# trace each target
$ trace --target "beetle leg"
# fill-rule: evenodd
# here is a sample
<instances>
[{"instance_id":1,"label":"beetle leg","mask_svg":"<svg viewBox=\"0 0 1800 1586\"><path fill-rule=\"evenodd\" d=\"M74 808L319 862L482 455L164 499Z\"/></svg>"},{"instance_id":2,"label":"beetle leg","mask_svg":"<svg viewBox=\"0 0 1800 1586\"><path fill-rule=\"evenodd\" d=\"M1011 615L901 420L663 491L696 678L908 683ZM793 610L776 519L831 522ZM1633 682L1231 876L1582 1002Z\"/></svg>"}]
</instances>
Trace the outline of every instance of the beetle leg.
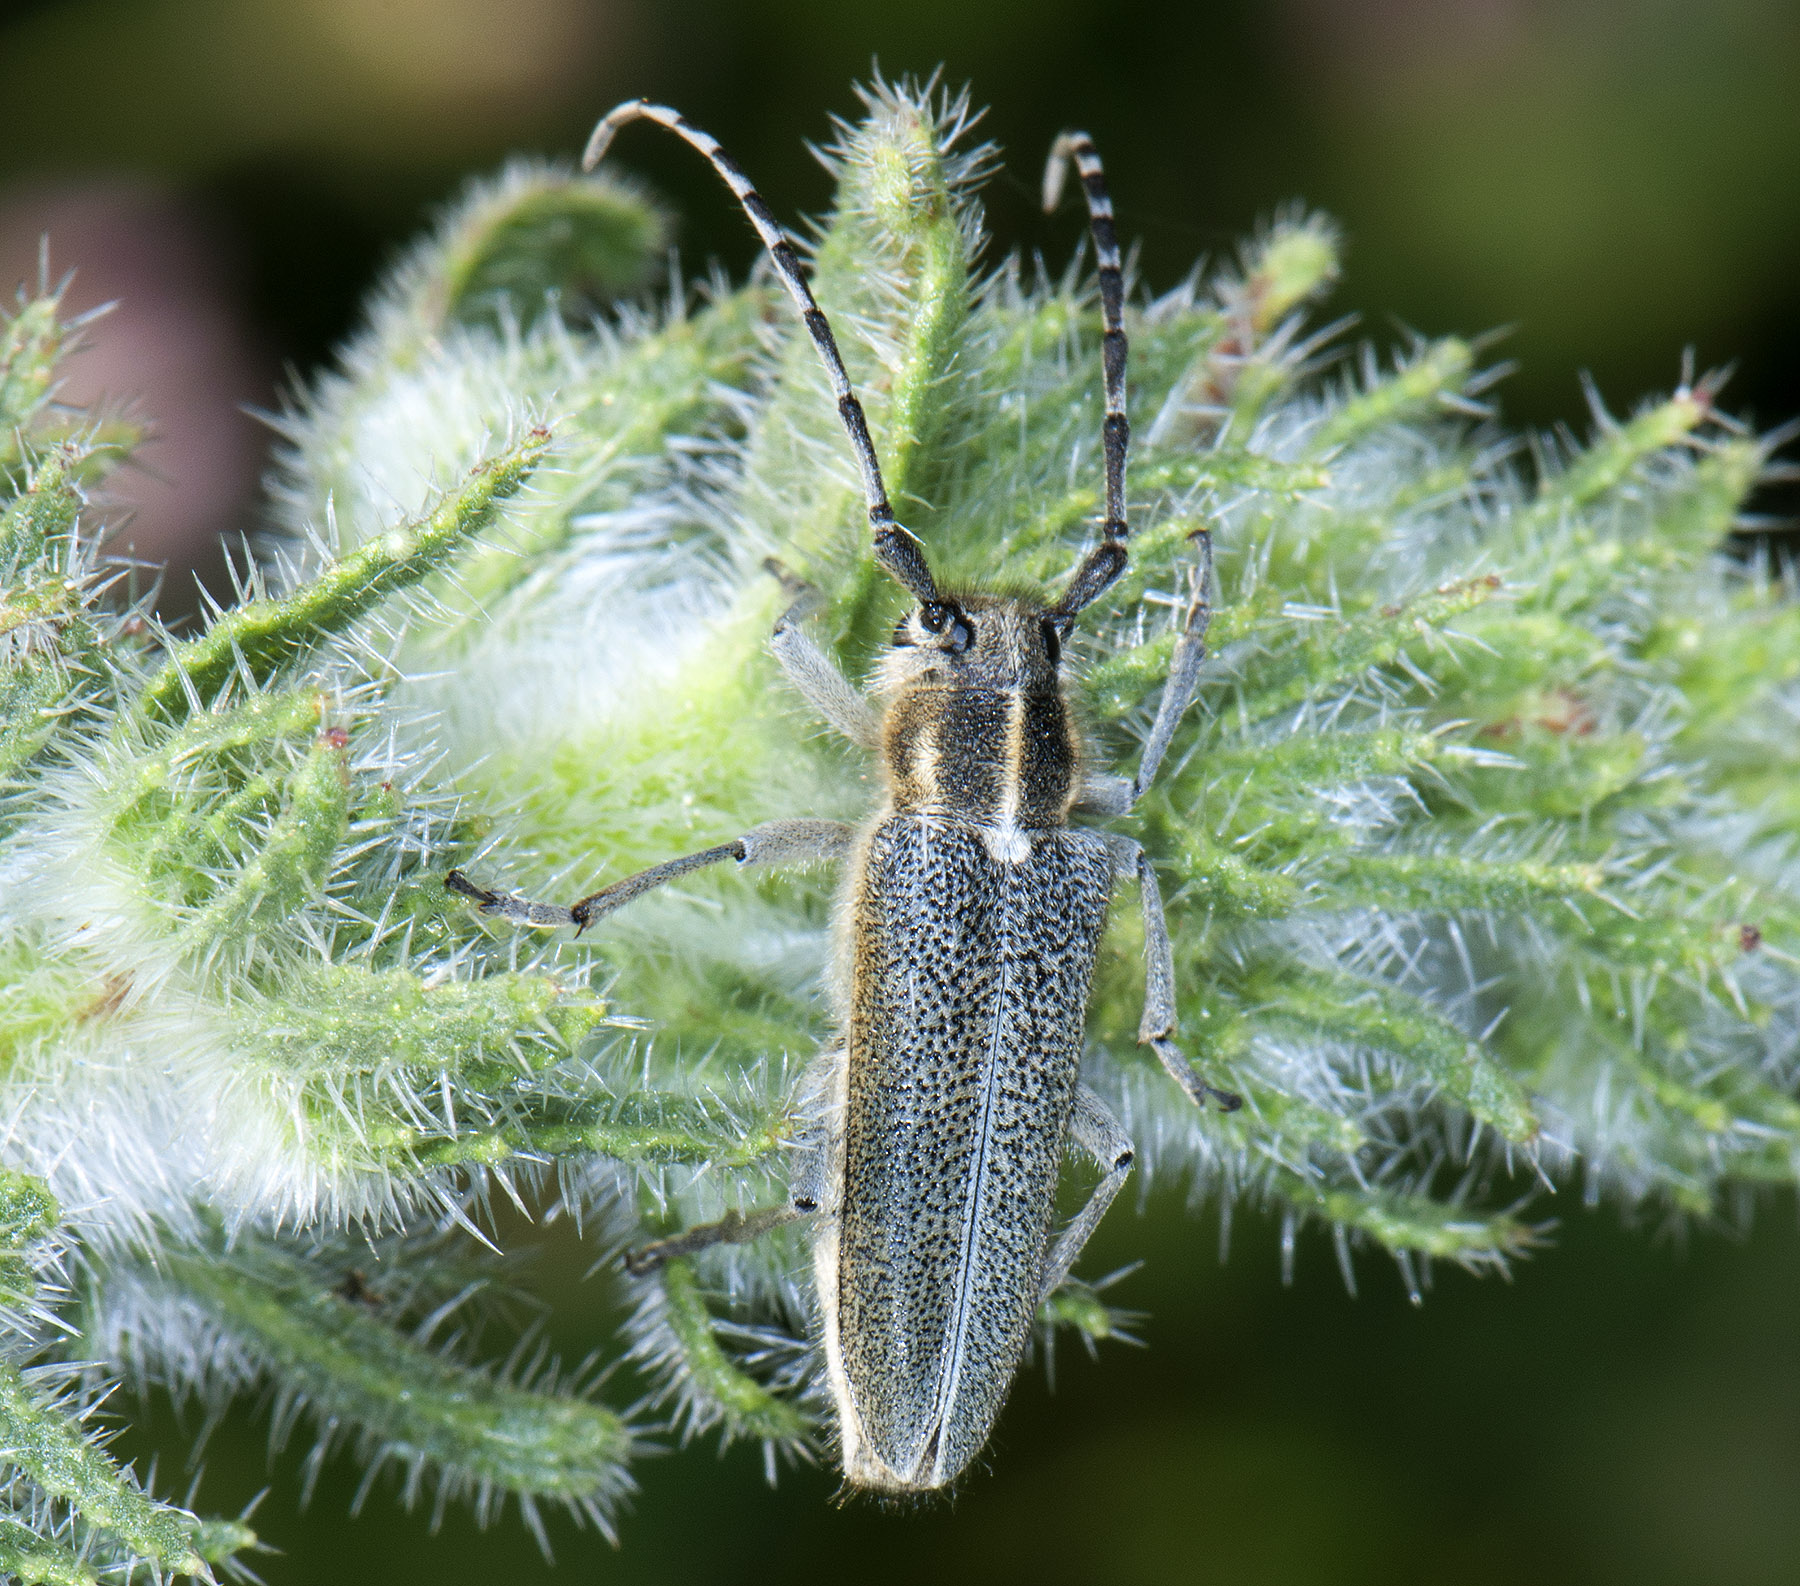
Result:
<instances>
[{"instance_id":1,"label":"beetle leg","mask_svg":"<svg viewBox=\"0 0 1800 1586\"><path fill-rule=\"evenodd\" d=\"M1076 812L1103 817L1121 816L1129 813L1137 799L1134 784L1130 778L1106 773L1093 773L1084 777L1075 807Z\"/></svg>"},{"instance_id":2,"label":"beetle leg","mask_svg":"<svg viewBox=\"0 0 1800 1586\"><path fill-rule=\"evenodd\" d=\"M1206 638L1211 616L1212 554L1210 532L1203 529L1195 534L1201 545L1201 563L1182 631L1175 648L1154 722L1144 747L1135 779L1100 772L1085 777L1074 808L1080 813L1113 818L1129 813L1153 782L1175 732L1196 693L1200 669L1206 655Z\"/></svg>"},{"instance_id":3,"label":"beetle leg","mask_svg":"<svg viewBox=\"0 0 1800 1586\"><path fill-rule=\"evenodd\" d=\"M806 1121L796 1142L788 1196L784 1204L744 1213L731 1211L714 1223L701 1225L626 1252L621 1262L628 1275L643 1276L655 1271L669 1259L690 1254L720 1244L747 1244L775 1228L818 1212L826 1200L829 1139L828 1121L823 1115L837 1066L844 1060L843 1045L834 1042L809 1063L797 1087L796 1100Z\"/></svg>"},{"instance_id":4,"label":"beetle leg","mask_svg":"<svg viewBox=\"0 0 1800 1586\"><path fill-rule=\"evenodd\" d=\"M1213 564L1210 530L1202 529L1195 533L1200 545L1200 565L1182 631L1175 648L1157 712L1132 788L1133 805L1153 782L1172 737L1197 690L1199 672L1206 655L1206 637L1212 613L1210 598Z\"/></svg>"},{"instance_id":5,"label":"beetle leg","mask_svg":"<svg viewBox=\"0 0 1800 1586\"><path fill-rule=\"evenodd\" d=\"M788 1204L744 1212L730 1211L717 1222L697 1226L681 1233L626 1252L621 1260L624 1270L632 1276L645 1276L659 1269L667 1260L692 1254L719 1244L746 1244L801 1215Z\"/></svg>"},{"instance_id":6,"label":"beetle leg","mask_svg":"<svg viewBox=\"0 0 1800 1586\"><path fill-rule=\"evenodd\" d=\"M851 742L871 751L880 748L880 719L867 700L805 632L801 623L815 601L815 592L772 558L765 564L778 577L793 600L776 623L769 646L791 683L833 729Z\"/></svg>"},{"instance_id":7,"label":"beetle leg","mask_svg":"<svg viewBox=\"0 0 1800 1586\"><path fill-rule=\"evenodd\" d=\"M1048 1258L1037 1300L1041 1306L1067 1278L1071 1267L1130 1174L1134 1156L1134 1145L1104 1101L1085 1083L1078 1086L1071 1123L1071 1140L1104 1170L1105 1175L1082 1209L1057 1239Z\"/></svg>"},{"instance_id":8,"label":"beetle leg","mask_svg":"<svg viewBox=\"0 0 1800 1586\"><path fill-rule=\"evenodd\" d=\"M1160 890L1149 856L1133 841L1114 835L1109 838L1120 873L1136 875L1139 886L1143 926L1146 980L1144 1006L1138 1034L1139 1043L1152 1047L1165 1069L1200 1107L1211 1097L1224 1112L1235 1111L1244 1104L1241 1095L1212 1086L1200 1078L1172 1038L1177 1026L1173 950L1167 927Z\"/></svg>"},{"instance_id":9,"label":"beetle leg","mask_svg":"<svg viewBox=\"0 0 1800 1586\"><path fill-rule=\"evenodd\" d=\"M788 864L841 859L853 840L854 828L845 822L804 818L764 823L731 842L674 859L622 879L568 906L539 903L477 887L458 870L449 871L444 884L451 890L474 900L480 913L544 928L575 924L578 935L601 918L651 890L688 873L731 859L741 864Z\"/></svg>"},{"instance_id":10,"label":"beetle leg","mask_svg":"<svg viewBox=\"0 0 1800 1586\"><path fill-rule=\"evenodd\" d=\"M820 1051L804 1070L796 1092L796 1105L803 1122L795 1141L793 1168L790 1174L788 1203L797 1217L831 1209L831 1156L836 1134L841 1128L841 1104L837 1099L847 1055L843 1042L837 1039Z\"/></svg>"}]
</instances>

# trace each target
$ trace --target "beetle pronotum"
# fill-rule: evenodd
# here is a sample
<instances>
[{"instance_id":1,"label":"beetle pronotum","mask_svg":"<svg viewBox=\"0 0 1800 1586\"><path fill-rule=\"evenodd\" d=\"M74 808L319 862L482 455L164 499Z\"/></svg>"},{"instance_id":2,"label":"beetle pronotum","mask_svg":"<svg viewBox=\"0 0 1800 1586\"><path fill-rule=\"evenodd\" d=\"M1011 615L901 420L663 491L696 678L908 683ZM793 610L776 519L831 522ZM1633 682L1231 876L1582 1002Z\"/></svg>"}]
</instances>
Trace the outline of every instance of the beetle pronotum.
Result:
<instances>
[{"instance_id":1,"label":"beetle pronotum","mask_svg":"<svg viewBox=\"0 0 1800 1586\"><path fill-rule=\"evenodd\" d=\"M1134 1149L1118 1121L1078 1074L1090 981L1115 879L1136 877L1145 927L1146 989L1139 1035L1194 1100L1235 1108L1240 1099L1203 1083L1176 1046L1172 953L1151 863L1133 840L1069 824L1071 814L1123 815L1146 790L1195 691L1208 622L1209 544L1135 778L1091 772L1059 668L1064 636L1126 566L1126 356L1121 263L1101 164L1086 133L1058 137L1045 172L1045 206L1054 208L1071 159L1083 185L1097 258L1103 318L1105 512L1100 534L1053 603L939 588L917 541L895 522L861 406L793 248L761 198L715 140L667 107L632 100L599 121L583 162L591 170L623 124L647 118L675 132L710 160L754 223L824 362L861 474L876 561L917 603L898 624L875 677L878 710L801 630L799 598L776 625L771 648L790 681L834 729L881 758L886 797L862 827L813 818L768 822L728 842L624 878L567 907L487 891L452 871L447 884L490 914L532 925L587 927L643 893L703 866L832 860L844 866L837 936L837 1035L812 1070L824 1111L817 1138L800 1153L785 1204L690 1231L639 1250L628 1262L638 1272L713 1243L742 1242L795 1217L811 1217L826 1369L836 1408L844 1473L851 1485L895 1493L931 1491L955 1479L988 1439L1041 1303L1058 1287L1129 1173ZM1053 1198L1069 1142L1098 1162L1104 1175L1080 1214L1052 1238Z\"/></svg>"}]
</instances>

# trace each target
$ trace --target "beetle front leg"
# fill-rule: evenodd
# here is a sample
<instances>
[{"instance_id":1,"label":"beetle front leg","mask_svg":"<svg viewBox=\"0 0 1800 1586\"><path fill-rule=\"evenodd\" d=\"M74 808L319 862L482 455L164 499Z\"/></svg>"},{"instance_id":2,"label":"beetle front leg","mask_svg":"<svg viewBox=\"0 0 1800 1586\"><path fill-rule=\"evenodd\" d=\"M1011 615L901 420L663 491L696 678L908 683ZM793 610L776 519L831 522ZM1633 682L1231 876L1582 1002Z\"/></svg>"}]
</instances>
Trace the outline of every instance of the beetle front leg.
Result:
<instances>
[{"instance_id":1,"label":"beetle front leg","mask_svg":"<svg viewBox=\"0 0 1800 1586\"><path fill-rule=\"evenodd\" d=\"M1195 534L1201 545L1201 563L1181 633L1175 648L1154 722L1144 747L1135 779L1104 773L1090 775L1084 780L1075 807L1080 812L1106 817L1128 814L1153 782L1172 738L1196 693L1201 666L1206 656L1206 639L1212 613L1209 595L1213 564L1210 532L1202 529Z\"/></svg>"},{"instance_id":2,"label":"beetle front leg","mask_svg":"<svg viewBox=\"0 0 1800 1586\"><path fill-rule=\"evenodd\" d=\"M1144 1005L1138 1035L1139 1043L1152 1047L1165 1069L1198 1105L1204 1106L1210 1096L1225 1113L1240 1109L1244 1098L1214 1086L1201 1079L1173 1039L1177 1024L1173 950L1167 927L1160 890L1149 858L1139 844L1115 835L1109 839L1120 875L1135 875L1139 886L1143 926L1146 980Z\"/></svg>"},{"instance_id":3,"label":"beetle front leg","mask_svg":"<svg viewBox=\"0 0 1800 1586\"><path fill-rule=\"evenodd\" d=\"M1059 1236L1049 1256L1039 1291L1038 1302L1041 1306L1067 1278L1071 1268L1128 1177L1134 1160L1134 1144L1103 1100L1084 1082L1077 1089L1071 1125L1071 1140L1104 1170L1105 1175L1077 1216Z\"/></svg>"},{"instance_id":4,"label":"beetle front leg","mask_svg":"<svg viewBox=\"0 0 1800 1586\"><path fill-rule=\"evenodd\" d=\"M1133 779L1109 773L1090 773L1084 777L1074 809L1078 813L1103 817L1115 817L1129 814L1137 800Z\"/></svg>"},{"instance_id":5,"label":"beetle front leg","mask_svg":"<svg viewBox=\"0 0 1800 1586\"><path fill-rule=\"evenodd\" d=\"M1200 543L1200 565L1182 631L1175 648L1157 712L1132 786L1132 803L1136 803L1153 782L1172 737L1197 692L1200 668L1206 657L1206 639L1212 613L1210 597L1213 569L1211 532L1202 528L1194 536Z\"/></svg>"},{"instance_id":6,"label":"beetle front leg","mask_svg":"<svg viewBox=\"0 0 1800 1586\"><path fill-rule=\"evenodd\" d=\"M791 602L776 623L769 646L790 682L835 731L859 746L873 751L880 747L880 718L865 697L811 639L800 625L818 598L812 587L793 575L772 557L764 565L779 579Z\"/></svg>"},{"instance_id":7,"label":"beetle front leg","mask_svg":"<svg viewBox=\"0 0 1800 1586\"><path fill-rule=\"evenodd\" d=\"M782 864L841 859L853 841L854 829L850 824L829 820L805 818L764 823L731 842L665 862L611 884L569 906L540 903L478 887L457 869L445 876L446 887L474 901L482 914L506 918L522 924L551 928L574 923L578 935L601 918L651 890L694 871L732 859L741 864Z\"/></svg>"}]
</instances>

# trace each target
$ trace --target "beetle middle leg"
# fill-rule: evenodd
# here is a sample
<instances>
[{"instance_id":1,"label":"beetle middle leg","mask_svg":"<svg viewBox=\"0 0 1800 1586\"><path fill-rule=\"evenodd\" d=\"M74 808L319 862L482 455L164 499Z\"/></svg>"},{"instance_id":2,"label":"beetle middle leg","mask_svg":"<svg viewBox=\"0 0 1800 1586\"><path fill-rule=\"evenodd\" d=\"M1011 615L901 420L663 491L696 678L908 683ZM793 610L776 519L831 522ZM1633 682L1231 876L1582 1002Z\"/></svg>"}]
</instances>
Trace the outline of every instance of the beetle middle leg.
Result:
<instances>
[{"instance_id":1,"label":"beetle middle leg","mask_svg":"<svg viewBox=\"0 0 1800 1586\"><path fill-rule=\"evenodd\" d=\"M692 872L730 859L744 865L766 863L783 864L842 859L854 838L854 828L847 823L825 819L803 818L764 823L730 842L664 862L617 881L569 906L543 903L479 888L457 869L445 875L446 887L473 900L481 913L539 927L555 927L574 923L578 935L599 919L653 889Z\"/></svg>"},{"instance_id":2,"label":"beetle middle leg","mask_svg":"<svg viewBox=\"0 0 1800 1586\"><path fill-rule=\"evenodd\" d=\"M1037 1300L1041 1306L1067 1278L1072 1266L1129 1175L1134 1159L1134 1144L1104 1101L1085 1083L1078 1086L1071 1123L1071 1137L1075 1145L1100 1165L1105 1174L1080 1212L1057 1239L1048 1257Z\"/></svg>"},{"instance_id":3,"label":"beetle middle leg","mask_svg":"<svg viewBox=\"0 0 1800 1586\"><path fill-rule=\"evenodd\" d=\"M1140 1044L1151 1046L1167 1072L1180 1084L1194 1102L1203 1107L1210 1097L1227 1113L1243 1106L1243 1097L1214 1086L1201 1079L1172 1037L1177 1026L1172 943L1168 933L1161 895L1151 862L1139 843L1114 834L1107 839L1114 853L1118 875L1134 875L1139 885L1143 925L1146 980L1144 1005L1138 1035Z\"/></svg>"},{"instance_id":4,"label":"beetle middle leg","mask_svg":"<svg viewBox=\"0 0 1800 1586\"><path fill-rule=\"evenodd\" d=\"M796 1141L788 1194L783 1204L747 1212L729 1211L720 1219L626 1252L621 1260L625 1271L632 1276L646 1276L670 1260L722 1244L748 1244L774 1229L825 1209L831 1136L826 1115L845 1056L843 1045L834 1041L810 1062L798 1086L798 1106L808 1121Z\"/></svg>"}]
</instances>

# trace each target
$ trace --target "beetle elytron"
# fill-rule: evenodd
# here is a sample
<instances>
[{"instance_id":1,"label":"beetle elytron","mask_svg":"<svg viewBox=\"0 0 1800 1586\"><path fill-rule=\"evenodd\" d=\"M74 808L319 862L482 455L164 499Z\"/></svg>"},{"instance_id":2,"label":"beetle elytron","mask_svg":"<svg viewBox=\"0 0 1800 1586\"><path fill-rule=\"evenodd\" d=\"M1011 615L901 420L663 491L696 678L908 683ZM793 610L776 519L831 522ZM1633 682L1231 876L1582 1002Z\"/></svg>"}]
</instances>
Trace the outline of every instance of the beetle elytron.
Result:
<instances>
[{"instance_id":1,"label":"beetle elytron","mask_svg":"<svg viewBox=\"0 0 1800 1586\"><path fill-rule=\"evenodd\" d=\"M1240 1103L1203 1083L1176 1046L1172 953L1152 867L1134 841L1070 824L1071 814L1123 815L1147 787L1196 688L1208 619L1209 545L1135 779L1092 772L1059 672L1063 642L1078 616L1127 566L1125 356L1122 268L1100 161L1085 133L1058 138L1045 175L1045 207L1054 207L1070 159L1081 177L1096 249L1103 315L1105 515L1100 536L1053 603L940 589L916 540L894 520L862 409L793 249L760 196L712 138L666 107L632 100L600 120L583 161L592 170L621 126L642 117L670 129L707 157L744 206L817 345L860 469L876 560L915 600L877 669L874 706L803 632L804 588L776 627L771 647L790 680L834 729L880 757L886 797L861 828L823 819L782 820L619 881L568 907L483 890L455 871L447 884L489 913L530 925L587 927L644 892L704 866L832 860L843 865L835 979L838 1036L810 1071L823 1111L816 1137L799 1156L785 1205L693 1230L634 1253L634 1271L719 1241L741 1242L793 1217L813 1218L824 1353L849 1484L891 1493L929 1492L955 1479L988 1439L1041 1303L1059 1286L1131 1169L1132 1142L1078 1072L1090 984L1114 880L1136 877L1145 925L1146 993L1139 1036L1196 1102ZM1053 1201L1068 1142L1097 1160L1105 1175L1083 1210L1053 1239Z\"/></svg>"}]
</instances>

